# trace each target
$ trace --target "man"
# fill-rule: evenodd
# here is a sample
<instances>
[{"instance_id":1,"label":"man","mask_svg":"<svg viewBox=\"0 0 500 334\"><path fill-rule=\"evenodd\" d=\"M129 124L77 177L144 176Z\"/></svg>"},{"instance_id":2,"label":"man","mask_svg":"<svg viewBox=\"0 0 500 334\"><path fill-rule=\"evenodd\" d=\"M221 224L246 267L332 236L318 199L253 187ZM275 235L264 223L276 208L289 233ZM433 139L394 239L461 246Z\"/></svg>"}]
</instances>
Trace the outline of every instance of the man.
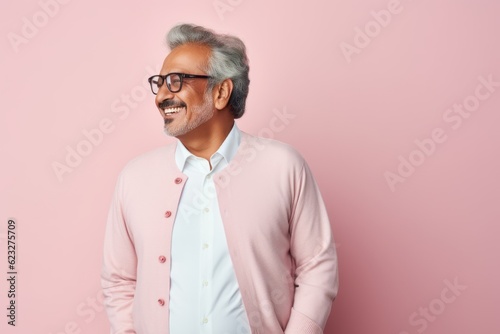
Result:
<instances>
[{"instance_id":1,"label":"man","mask_svg":"<svg viewBox=\"0 0 500 334\"><path fill-rule=\"evenodd\" d=\"M234 120L243 116L249 84L249 68L244 44L236 37L217 34L200 26L180 25L172 28L167 37L171 51L164 61L160 74L149 79L166 133L177 138L177 142L144 154L128 163L119 176L107 223L102 274L102 283L112 334L193 334L202 333L225 334L318 334L322 333L338 288L337 258L326 209L310 170L303 158L291 147L277 141L254 137L238 129Z\"/></svg>"}]
</instances>

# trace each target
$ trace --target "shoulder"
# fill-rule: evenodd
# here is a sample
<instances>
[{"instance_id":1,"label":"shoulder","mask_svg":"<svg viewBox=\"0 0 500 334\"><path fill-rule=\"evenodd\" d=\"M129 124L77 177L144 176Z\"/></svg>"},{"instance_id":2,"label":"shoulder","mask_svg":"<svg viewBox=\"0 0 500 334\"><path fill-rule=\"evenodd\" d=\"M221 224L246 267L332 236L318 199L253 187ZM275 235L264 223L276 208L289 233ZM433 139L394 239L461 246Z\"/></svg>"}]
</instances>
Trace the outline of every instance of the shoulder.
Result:
<instances>
[{"instance_id":1,"label":"shoulder","mask_svg":"<svg viewBox=\"0 0 500 334\"><path fill-rule=\"evenodd\" d=\"M275 163L280 165L295 166L300 168L305 164L305 160L299 151L291 145L274 139L264 138L255 136L242 131L241 152L242 158L245 160L252 160L261 161L268 164L271 163Z\"/></svg>"},{"instance_id":2,"label":"shoulder","mask_svg":"<svg viewBox=\"0 0 500 334\"><path fill-rule=\"evenodd\" d=\"M133 175L138 173L142 174L155 172L155 171L167 168L171 168L175 166L174 154L175 152L176 142L174 142L169 144L153 149L147 152L141 154L133 158L126 163L122 170L122 174Z\"/></svg>"}]
</instances>

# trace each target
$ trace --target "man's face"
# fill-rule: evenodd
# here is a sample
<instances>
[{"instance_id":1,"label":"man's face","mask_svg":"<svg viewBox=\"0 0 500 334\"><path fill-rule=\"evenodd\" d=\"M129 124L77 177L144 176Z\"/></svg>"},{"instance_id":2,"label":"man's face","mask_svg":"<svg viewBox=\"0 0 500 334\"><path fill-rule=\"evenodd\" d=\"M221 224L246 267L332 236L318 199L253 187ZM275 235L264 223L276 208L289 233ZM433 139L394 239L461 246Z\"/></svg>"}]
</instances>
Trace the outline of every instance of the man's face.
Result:
<instances>
[{"instance_id":1,"label":"man's face","mask_svg":"<svg viewBox=\"0 0 500 334\"><path fill-rule=\"evenodd\" d=\"M214 113L214 107L211 93L205 94L207 83L207 79L196 79L184 78L182 88L179 92L173 93L169 91L165 83L161 87L156 97L155 102L165 122L165 131L168 135L177 137L186 134L211 119ZM206 75L205 69L209 59L210 54L210 50L207 46L196 44L186 44L173 49L165 59L160 74L165 75L174 72L189 74Z\"/></svg>"}]
</instances>

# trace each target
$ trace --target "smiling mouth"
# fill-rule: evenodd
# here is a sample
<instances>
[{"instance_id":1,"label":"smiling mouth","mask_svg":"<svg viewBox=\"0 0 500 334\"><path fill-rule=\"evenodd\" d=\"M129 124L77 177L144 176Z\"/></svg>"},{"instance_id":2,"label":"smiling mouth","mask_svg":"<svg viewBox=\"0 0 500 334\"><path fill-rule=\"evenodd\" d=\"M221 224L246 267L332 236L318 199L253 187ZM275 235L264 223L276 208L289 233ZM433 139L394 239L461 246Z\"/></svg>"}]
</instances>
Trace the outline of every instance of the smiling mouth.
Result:
<instances>
[{"instance_id":1,"label":"smiling mouth","mask_svg":"<svg viewBox=\"0 0 500 334\"><path fill-rule=\"evenodd\" d=\"M178 113L186 109L184 108L186 107L172 107L168 108L164 108L163 111L164 115L167 116L173 115Z\"/></svg>"}]
</instances>

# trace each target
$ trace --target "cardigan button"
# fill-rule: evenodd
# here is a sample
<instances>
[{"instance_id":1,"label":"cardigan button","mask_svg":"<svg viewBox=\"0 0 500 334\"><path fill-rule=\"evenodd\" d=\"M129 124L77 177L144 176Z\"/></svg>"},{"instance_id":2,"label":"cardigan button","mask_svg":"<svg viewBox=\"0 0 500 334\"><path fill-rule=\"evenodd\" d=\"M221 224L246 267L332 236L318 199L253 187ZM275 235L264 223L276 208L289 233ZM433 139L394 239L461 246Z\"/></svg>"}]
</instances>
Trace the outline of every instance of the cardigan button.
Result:
<instances>
[{"instance_id":1,"label":"cardigan button","mask_svg":"<svg viewBox=\"0 0 500 334\"><path fill-rule=\"evenodd\" d=\"M176 184L180 184L182 182L182 178L179 178L179 177L174 180L174 181Z\"/></svg>"},{"instance_id":2,"label":"cardigan button","mask_svg":"<svg viewBox=\"0 0 500 334\"><path fill-rule=\"evenodd\" d=\"M159 260L160 263L165 263L166 261L166 257L164 256L159 256L158 260Z\"/></svg>"},{"instance_id":3,"label":"cardigan button","mask_svg":"<svg viewBox=\"0 0 500 334\"><path fill-rule=\"evenodd\" d=\"M165 217L168 218L171 216L172 212L170 211L166 211L165 213Z\"/></svg>"},{"instance_id":4,"label":"cardigan button","mask_svg":"<svg viewBox=\"0 0 500 334\"><path fill-rule=\"evenodd\" d=\"M158 299L158 303L160 306L164 306L165 305L165 301L162 299Z\"/></svg>"}]
</instances>

